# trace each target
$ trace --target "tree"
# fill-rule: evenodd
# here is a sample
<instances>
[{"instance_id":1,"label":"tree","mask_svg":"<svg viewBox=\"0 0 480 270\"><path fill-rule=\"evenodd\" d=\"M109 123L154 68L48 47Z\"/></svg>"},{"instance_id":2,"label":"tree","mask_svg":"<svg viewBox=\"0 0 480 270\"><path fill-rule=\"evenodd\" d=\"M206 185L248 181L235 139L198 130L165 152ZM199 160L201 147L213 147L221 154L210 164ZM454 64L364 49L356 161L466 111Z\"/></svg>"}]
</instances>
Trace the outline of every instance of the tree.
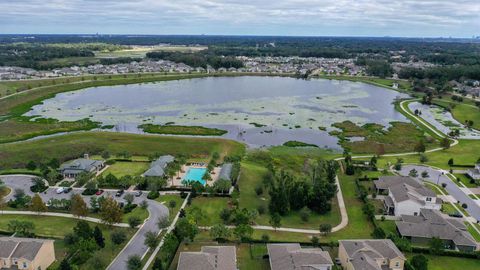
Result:
<instances>
[{"instance_id":1,"label":"tree","mask_svg":"<svg viewBox=\"0 0 480 270\"><path fill-rule=\"evenodd\" d=\"M451 166L455 165L454 164L454 159L452 158L451 157L448 161L448 165Z\"/></svg>"},{"instance_id":2,"label":"tree","mask_svg":"<svg viewBox=\"0 0 480 270\"><path fill-rule=\"evenodd\" d=\"M217 241L222 242L223 242L229 238L231 237L231 232L229 228L228 228L223 224L217 224L213 226L212 226L210 230L210 236Z\"/></svg>"},{"instance_id":3,"label":"tree","mask_svg":"<svg viewBox=\"0 0 480 270\"><path fill-rule=\"evenodd\" d=\"M58 270L72 270L72 268L69 262L68 263L68 258L64 258L61 262L59 266Z\"/></svg>"},{"instance_id":4,"label":"tree","mask_svg":"<svg viewBox=\"0 0 480 270\"><path fill-rule=\"evenodd\" d=\"M270 241L270 236L267 234L262 234L261 238L262 242L267 243Z\"/></svg>"},{"instance_id":5,"label":"tree","mask_svg":"<svg viewBox=\"0 0 480 270\"><path fill-rule=\"evenodd\" d=\"M78 221L76 225L73 229L74 235L80 238L84 239L88 239L92 238L93 234L93 232L88 222L81 220L82 221Z\"/></svg>"},{"instance_id":6,"label":"tree","mask_svg":"<svg viewBox=\"0 0 480 270\"><path fill-rule=\"evenodd\" d=\"M231 181L223 179L219 179L214 183L213 187L215 191L215 192L220 193L228 193L231 187Z\"/></svg>"},{"instance_id":7,"label":"tree","mask_svg":"<svg viewBox=\"0 0 480 270\"><path fill-rule=\"evenodd\" d=\"M35 194L32 199L31 206L30 205L30 210L38 213L47 211L47 207L41 198L38 194Z\"/></svg>"},{"instance_id":8,"label":"tree","mask_svg":"<svg viewBox=\"0 0 480 270\"><path fill-rule=\"evenodd\" d=\"M281 226L281 216L277 213L273 213L270 218L269 222L270 224L275 230L275 232L277 228Z\"/></svg>"},{"instance_id":9,"label":"tree","mask_svg":"<svg viewBox=\"0 0 480 270\"><path fill-rule=\"evenodd\" d=\"M380 227L379 226L375 227L375 228L372 233L372 237L376 239L385 239L386 235L384 230Z\"/></svg>"},{"instance_id":10,"label":"tree","mask_svg":"<svg viewBox=\"0 0 480 270\"><path fill-rule=\"evenodd\" d=\"M105 150L101 153L101 157L104 159L109 159L110 157L110 152L106 150Z\"/></svg>"},{"instance_id":11,"label":"tree","mask_svg":"<svg viewBox=\"0 0 480 270\"><path fill-rule=\"evenodd\" d=\"M410 263L414 268L416 270L428 270L428 259L423 255L419 254L412 257Z\"/></svg>"},{"instance_id":12,"label":"tree","mask_svg":"<svg viewBox=\"0 0 480 270\"><path fill-rule=\"evenodd\" d=\"M123 213L122 209L120 207L116 201L111 197L107 197L100 205L100 209L99 213L102 221L106 224L111 225L115 223L120 223L122 219Z\"/></svg>"},{"instance_id":13,"label":"tree","mask_svg":"<svg viewBox=\"0 0 480 270\"><path fill-rule=\"evenodd\" d=\"M162 260L158 257L156 257L152 266L152 270L163 270L164 268L162 262Z\"/></svg>"},{"instance_id":14,"label":"tree","mask_svg":"<svg viewBox=\"0 0 480 270\"><path fill-rule=\"evenodd\" d=\"M130 270L138 270L142 269L142 263L141 258L137 255L131 255L133 256L129 256L127 262L127 269Z\"/></svg>"},{"instance_id":15,"label":"tree","mask_svg":"<svg viewBox=\"0 0 480 270\"><path fill-rule=\"evenodd\" d=\"M436 237L433 237L429 242L429 249L430 253L434 255L438 255L442 253L444 248L444 244L442 240Z\"/></svg>"},{"instance_id":16,"label":"tree","mask_svg":"<svg viewBox=\"0 0 480 270\"><path fill-rule=\"evenodd\" d=\"M105 246L105 241L104 243L105 237L104 239L103 234L102 232L98 226L95 226L93 233L93 237L96 243L100 248L104 248Z\"/></svg>"},{"instance_id":17,"label":"tree","mask_svg":"<svg viewBox=\"0 0 480 270\"><path fill-rule=\"evenodd\" d=\"M450 147L450 141L449 139L445 137L446 138L442 138L440 144L442 148L447 149Z\"/></svg>"},{"instance_id":18,"label":"tree","mask_svg":"<svg viewBox=\"0 0 480 270\"><path fill-rule=\"evenodd\" d=\"M418 177L418 172L414 167L413 169L409 171L409 176L414 178Z\"/></svg>"},{"instance_id":19,"label":"tree","mask_svg":"<svg viewBox=\"0 0 480 270\"><path fill-rule=\"evenodd\" d=\"M26 166L27 169L32 171L36 169L37 167L36 163L33 161L29 161Z\"/></svg>"},{"instance_id":20,"label":"tree","mask_svg":"<svg viewBox=\"0 0 480 270\"><path fill-rule=\"evenodd\" d=\"M160 230L167 228L170 224L170 222L167 216L161 216L163 217L159 217L157 221L157 225Z\"/></svg>"},{"instance_id":21,"label":"tree","mask_svg":"<svg viewBox=\"0 0 480 270\"><path fill-rule=\"evenodd\" d=\"M125 195L124 198L128 205L131 205L133 203L134 199L134 195L130 193L129 193Z\"/></svg>"},{"instance_id":22,"label":"tree","mask_svg":"<svg viewBox=\"0 0 480 270\"><path fill-rule=\"evenodd\" d=\"M30 188L32 192L42 192L47 189L47 185L46 187L44 180L40 177L35 177L31 180L33 185Z\"/></svg>"},{"instance_id":23,"label":"tree","mask_svg":"<svg viewBox=\"0 0 480 270\"><path fill-rule=\"evenodd\" d=\"M226 208L222 209L220 213L220 217L223 221L224 223L228 223L230 219L231 215L231 210L227 209L229 208Z\"/></svg>"},{"instance_id":24,"label":"tree","mask_svg":"<svg viewBox=\"0 0 480 270\"><path fill-rule=\"evenodd\" d=\"M83 217L87 216L88 212L88 208L86 202L85 202L80 194L73 194L71 200L71 207L70 211L72 215L79 217ZM93 196L92 199L94 198Z\"/></svg>"},{"instance_id":25,"label":"tree","mask_svg":"<svg viewBox=\"0 0 480 270\"><path fill-rule=\"evenodd\" d=\"M192 241L193 241L195 237L198 233L199 231L197 226L194 221L189 221L187 218L183 217L185 218L180 218L177 223L177 225L174 231L177 238L181 241L185 239Z\"/></svg>"},{"instance_id":26,"label":"tree","mask_svg":"<svg viewBox=\"0 0 480 270\"><path fill-rule=\"evenodd\" d=\"M312 236L311 240L313 248L314 247L318 247L319 245L319 238L316 236Z\"/></svg>"},{"instance_id":27,"label":"tree","mask_svg":"<svg viewBox=\"0 0 480 270\"><path fill-rule=\"evenodd\" d=\"M239 241L248 241L250 240L253 233L253 229L250 225L246 224L243 224L236 226L233 233Z\"/></svg>"},{"instance_id":28,"label":"tree","mask_svg":"<svg viewBox=\"0 0 480 270\"><path fill-rule=\"evenodd\" d=\"M415 152L419 152L421 153L425 152L426 148L425 144L423 140L421 140L415 145L414 150Z\"/></svg>"},{"instance_id":29,"label":"tree","mask_svg":"<svg viewBox=\"0 0 480 270\"><path fill-rule=\"evenodd\" d=\"M429 176L428 172L427 171L423 171L421 174L421 177L424 178L428 178Z\"/></svg>"},{"instance_id":30,"label":"tree","mask_svg":"<svg viewBox=\"0 0 480 270\"><path fill-rule=\"evenodd\" d=\"M126 241L127 236L126 235L124 231L120 230L114 230L111 234L111 240L113 244L118 245L119 245Z\"/></svg>"},{"instance_id":31,"label":"tree","mask_svg":"<svg viewBox=\"0 0 480 270\"><path fill-rule=\"evenodd\" d=\"M308 222L309 218L311 214L310 208L309 210L307 206L303 207L300 211L300 216L303 222Z\"/></svg>"},{"instance_id":32,"label":"tree","mask_svg":"<svg viewBox=\"0 0 480 270\"><path fill-rule=\"evenodd\" d=\"M423 153L421 153L420 156L420 162L423 163L427 162L428 161L428 157Z\"/></svg>"},{"instance_id":33,"label":"tree","mask_svg":"<svg viewBox=\"0 0 480 270\"><path fill-rule=\"evenodd\" d=\"M35 228L35 224L33 222L27 221L14 220L10 220L8 224L7 225L8 231L13 232L17 234L17 236L23 236L28 237L33 235L33 232Z\"/></svg>"},{"instance_id":34,"label":"tree","mask_svg":"<svg viewBox=\"0 0 480 270\"><path fill-rule=\"evenodd\" d=\"M159 240L157 237L157 233L151 232L153 231L149 231L145 233L145 237L144 244L151 249L153 249L158 245L159 241Z\"/></svg>"},{"instance_id":35,"label":"tree","mask_svg":"<svg viewBox=\"0 0 480 270\"><path fill-rule=\"evenodd\" d=\"M128 223L130 227L130 228L134 229L135 228L142 223L141 222L141 221L139 217L135 216L130 216L128 219Z\"/></svg>"},{"instance_id":36,"label":"tree","mask_svg":"<svg viewBox=\"0 0 480 270\"><path fill-rule=\"evenodd\" d=\"M324 234L325 235L329 234L330 233L332 229L332 225L330 224L324 223L326 224L321 224L319 227L320 233Z\"/></svg>"}]
</instances>

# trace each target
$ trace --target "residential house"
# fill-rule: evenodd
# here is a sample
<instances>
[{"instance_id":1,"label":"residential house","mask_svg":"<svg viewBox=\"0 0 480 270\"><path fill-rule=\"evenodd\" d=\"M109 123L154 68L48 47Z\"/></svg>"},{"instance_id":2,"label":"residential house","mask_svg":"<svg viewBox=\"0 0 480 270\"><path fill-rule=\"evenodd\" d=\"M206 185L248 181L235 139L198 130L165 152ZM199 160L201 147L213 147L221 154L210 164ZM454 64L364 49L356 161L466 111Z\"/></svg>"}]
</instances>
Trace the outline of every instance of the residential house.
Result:
<instances>
[{"instance_id":1,"label":"residential house","mask_svg":"<svg viewBox=\"0 0 480 270\"><path fill-rule=\"evenodd\" d=\"M84 158L74 160L64 164L60 165L59 172L66 178L75 178L78 174L83 173L96 173L102 170L105 166L105 162L102 160L94 160L89 158L88 154L84 154Z\"/></svg>"},{"instance_id":2,"label":"residential house","mask_svg":"<svg viewBox=\"0 0 480 270\"><path fill-rule=\"evenodd\" d=\"M343 270L384 270L388 269L393 270L399 270L403 269L406 258L390 239L380 239L376 240L339 240L339 257Z\"/></svg>"},{"instance_id":3,"label":"residential house","mask_svg":"<svg viewBox=\"0 0 480 270\"><path fill-rule=\"evenodd\" d=\"M475 165L475 168L467 170L467 173L472 179L476 180L480 180L480 163L479 163Z\"/></svg>"},{"instance_id":4,"label":"residential house","mask_svg":"<svg viewBox=\"0 0 480 270\"><path fill-rule=\"evenodd\" d=\"M384 200L385 214L390 215L398 216L405 215L417 215L420 213L420 209L433 209L440 210L442 202L441 198L437 198L435 193L430 189L421 184L420 182L410 177L396 176L383 176L378 180L374 181L374 185L377 190L377 192L382 193L388 192L387 196L385 196Z\"/></svg>"},{"instance_id":5,"label":"residential house","mask_svg":"<svg viewBox=\"0 0 480 270\"><path fill-rule=\"evenodd\" d=\"M165 155L160 157L156 160L151 163L150 168L146 171L144 172L143 176L146 177L163 177L165 174L165 169L169 163L173 162L175 158L173 156L169 155Z\"/></svg>"},{"instance_id":6,"label":"residential house","mask_svg":"<svg viewBox=\"0 0 480 270\"><path fill-rule=\"evenodd\" d=\"M179 261L177 266L177 270L237 270L236 250L235 246L203 246L200 252L181 252L179 257Z\"/></svg>"},{"instance_id":7,"label":"residential house","mask_svg":"<svg viewBox=\"0 0 480 270\"><path fill-rule=\"evenodd\" d=\"M462 219L448 218L441 214L438 210L426 209L422 209L419 216L407 215L402 215L400 221L396 221L397 230L401 236L410 240L414 244L424 245L429 243L431 239L435 237L443 240L446 249L458 250L468 252L477 250L477 244L468 231Z\"/></svg>"},{"instance_id":8,"label":"residential house","mask_svg":"<svg viewBox=\"0 0 480 270\"><path fill-rule=\"evenodd\" d=\"M324 270L329 270L333 268L333 263L329 253L318 248L303 248L297 243L291 243L287 244L268 244L267 246L269 257L270 266L271 270L282 270L301 269Z\"/></svg>"},{"instance_id":9,"label":"residential house","mask_svg":"<svg viewBox=\"0 0 480 270\"><path fill-rule=\"evenodd\" d=\"M35 239L31 238L5 237L0 237L0 269L10 269L33 270L46 270L55 260L54 241L52 240Z\"/></svg>"}]
</instances>

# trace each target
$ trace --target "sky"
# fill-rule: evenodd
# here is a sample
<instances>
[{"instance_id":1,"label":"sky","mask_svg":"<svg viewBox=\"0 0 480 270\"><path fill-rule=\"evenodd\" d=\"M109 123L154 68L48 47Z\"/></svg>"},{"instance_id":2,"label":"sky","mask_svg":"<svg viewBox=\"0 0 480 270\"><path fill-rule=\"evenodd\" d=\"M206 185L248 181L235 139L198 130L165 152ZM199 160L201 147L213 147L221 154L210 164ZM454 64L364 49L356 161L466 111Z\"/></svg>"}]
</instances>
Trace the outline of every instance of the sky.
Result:
<instances>
[{"instance_id":1,"label":"sky","mask_svg":"<svg viewBox=\"0 0 480 270\"><path fill-rule=\"evenodd\" d=\"M409 37L465 37L480 36L480 0L289 0L0 0L0 34L167 34L247 35L331 36L386 36Z\"/></svg>"}]
</instances>

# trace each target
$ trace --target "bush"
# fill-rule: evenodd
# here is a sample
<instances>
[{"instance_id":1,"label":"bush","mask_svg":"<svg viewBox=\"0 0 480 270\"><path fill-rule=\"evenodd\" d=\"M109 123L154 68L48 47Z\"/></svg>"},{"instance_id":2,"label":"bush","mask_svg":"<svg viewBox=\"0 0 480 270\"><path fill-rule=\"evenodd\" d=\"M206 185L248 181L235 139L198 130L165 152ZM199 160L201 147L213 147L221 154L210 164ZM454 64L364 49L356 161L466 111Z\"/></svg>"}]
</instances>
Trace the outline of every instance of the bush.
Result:
<instances>
[{"instance_id":1,"label":"bush","mask_svg":"<svg viewBox=\"0 0 480 270\"><path fill-rule=\"evenodd\" d=\"M257 196L259 196L263 194L263 187L260 185L259 185L255 187L255 192Z\"/></svg>"},{"instance_id":2,"label":"bush","mask_svg":"<svg viewBox=\"0 0 480 270\"><path fill-rule=\"evenodd\" d=\"M129 213L138 206L136 205L138 204L126 204L123 209L124 214L125 213Z\"/></svg>"},{"instance_id":3,"label":"bush","mask_svg":"<svg viewBox=\"0 0 480 270\"><path fill-rule=\"evenodd\" d=\"M262 215L266 213L266 207L262 204L263 205L259 205L257 209L257 210L260 216L261 215Z\"/></svg>"},{"instance_id":4,"label":"bush","mask_svg":"<svg viewBox=\"0 0 480 270\"><path fill-rule=\"evenodd\" d=\"M151 191L147 194L147 198L152 200L158 198L160 195L158 191Z\"/></svg>"}]
</instances>

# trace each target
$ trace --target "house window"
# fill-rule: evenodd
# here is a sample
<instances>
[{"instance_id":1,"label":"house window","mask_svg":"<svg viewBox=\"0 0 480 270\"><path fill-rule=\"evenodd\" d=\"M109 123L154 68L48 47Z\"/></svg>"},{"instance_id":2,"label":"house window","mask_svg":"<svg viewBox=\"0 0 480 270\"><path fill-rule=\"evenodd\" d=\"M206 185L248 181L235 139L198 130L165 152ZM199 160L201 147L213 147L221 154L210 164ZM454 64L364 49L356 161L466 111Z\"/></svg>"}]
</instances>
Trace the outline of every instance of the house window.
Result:
<instances>
[{"instance_id":1,"label":"house window","mask_svg":"<svg viewBox=\"0 0 480 270\"><path fill-rule=\"evenodd\" d=\"M27 268L27 263L25 262L23 262L23 268Z\"/></svg>"},{"instance_id":2,"label":"house window","mask_svg":"<svg viewBox=\"0 0 480 270\"><path fill-rule=\"evenodd\" d=\"M396 267L399 267L400 266L400 262L397 261L395 264Z\"/></svg>"},{"instance_id":3,"label":"house window","mask_svg":"<svg viewBox=\"0 0 480 270\"><path fill-rule=\"evenodd\" d=\"M414 216L417 216L419 214L416 212L414 212Z\"/></svg>"},{"instance_id":4,"label":"house window","mask_svg":"<svg viewBox=\"0 0 480 270\"><path fill-rule=\"evenodd\" d=\"M432 198L431 197L427 197L426 201L429 202L433 201L432 200Z\"/></svg>"}]
</instances>

